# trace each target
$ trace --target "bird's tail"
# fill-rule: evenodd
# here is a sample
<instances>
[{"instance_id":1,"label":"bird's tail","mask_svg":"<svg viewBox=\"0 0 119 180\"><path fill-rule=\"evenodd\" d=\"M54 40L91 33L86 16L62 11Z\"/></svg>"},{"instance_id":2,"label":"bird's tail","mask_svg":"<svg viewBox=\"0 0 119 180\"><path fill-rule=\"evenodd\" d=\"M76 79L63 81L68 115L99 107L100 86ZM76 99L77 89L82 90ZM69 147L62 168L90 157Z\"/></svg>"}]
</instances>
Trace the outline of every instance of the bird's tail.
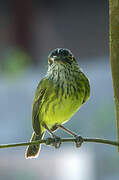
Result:
<instances>
[{"instance_id":1,"label":"bird's tail","mask_svg":"<svg viewBox=\"0 0 119 180\"><path fill-rule=\"evenodd\" d=\"M25 157L28 159L29 158L35 158L39 155L40 149L40 144L36 144L32 145L29 145L26 151ZM43 138L44 132L40 135L36 135L36 134L37 133L33 132L30 142L40 140Z\"/></svg>"}]
</instances>

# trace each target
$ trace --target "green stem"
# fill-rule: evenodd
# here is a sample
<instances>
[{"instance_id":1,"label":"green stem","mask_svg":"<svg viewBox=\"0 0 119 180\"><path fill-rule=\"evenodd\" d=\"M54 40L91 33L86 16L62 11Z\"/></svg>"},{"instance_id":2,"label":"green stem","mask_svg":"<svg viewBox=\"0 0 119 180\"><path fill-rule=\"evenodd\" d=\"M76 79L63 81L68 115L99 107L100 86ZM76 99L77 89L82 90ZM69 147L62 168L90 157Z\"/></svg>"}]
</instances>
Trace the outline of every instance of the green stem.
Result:
<instances>
[{"instance_id":1,"label":"green stem","mask_svg":"<svg viewBox=\"0 0 119 180\"><path fill-rule=\"evenodd\" d=\"M118 143L119 141L119 0L109 0L109 18L110 22L109 27L109 31L110 37L109 35L110 45L110 59L112 75L113 85L114 94L115 108L116 115L117 127ZM118 149L119 151L119 148Z\"/></svg>"},{"instance_id":2,"label":"green stem","mask_svg":"<svg viewBox=\"0 0 119 180\"><path fill-rule=\"evenodd\" d=\"M84 142L89 142L100 143L114 146L118 146L119 148L119 142L108 140L104 139L92 138L84 138Z\"/></svg>"},{"instance_id":3,"label":"green stem","mask_svg":"<svg viewBox=\"0 0 119 180\"><path fill-rule=\"evenodd\" d=\"M47 139L42 140L38 141L28 142L21 143L7 144L0 145L0 148L6 148L15 147L26 146L36 144L46 144L47 142L47 145L49 140L49 144L53 144L51 143L55 140L53 138L49 138ZM118 142L104 139L92 138L82 138L83 140L83 142L87 142L100 143L106 144L114 146L118 146L119 148L119 144ZM61 139L61 142L74 142L77 140L73 138L69 138L67 139Z\"/></svg>"}]
</instances>

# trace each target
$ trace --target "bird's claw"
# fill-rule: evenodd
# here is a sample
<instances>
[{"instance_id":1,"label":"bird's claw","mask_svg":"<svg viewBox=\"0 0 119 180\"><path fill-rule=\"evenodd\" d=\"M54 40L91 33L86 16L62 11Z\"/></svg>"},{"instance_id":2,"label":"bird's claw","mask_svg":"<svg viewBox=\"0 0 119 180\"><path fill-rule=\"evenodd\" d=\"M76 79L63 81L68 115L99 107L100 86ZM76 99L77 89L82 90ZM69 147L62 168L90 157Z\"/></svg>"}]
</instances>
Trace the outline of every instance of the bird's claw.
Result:
<instances>
[{"instance_id":1,"label":"bird's claw","mask_svg":"<svg viewBox=\"0 0 119 180\"><path fill-rule=\"evenodd\" d=\"M80 136L76 136L75 143L76 143L76 147L79 147L77 148L81 147L81 146L83 142L83 138Z\"/></svg>"},{"instance_id":2,"label":"bird's claw","mask_svg":"<svg viewBox=\"0 0 119 180\"><path fill-rule=\"evenodd\" d=\"M55 147L57 149L60 147L61 143L61 138L57 136L54 135L53 138L47 138L46 143L46 145L50 145Z\"/></svg>"},{"instance_id":3,"label":"bird's claw","mask_svg":"<svg viewBox=\"0 0 119 180\"><path fill-rule=\"evenodd\" d=\"M61 144L61 138L57 136L55 136L54 135L53 140L54 138L53 147L54 145L57 150L60 146Z\"/></svg>"}]
</instances>

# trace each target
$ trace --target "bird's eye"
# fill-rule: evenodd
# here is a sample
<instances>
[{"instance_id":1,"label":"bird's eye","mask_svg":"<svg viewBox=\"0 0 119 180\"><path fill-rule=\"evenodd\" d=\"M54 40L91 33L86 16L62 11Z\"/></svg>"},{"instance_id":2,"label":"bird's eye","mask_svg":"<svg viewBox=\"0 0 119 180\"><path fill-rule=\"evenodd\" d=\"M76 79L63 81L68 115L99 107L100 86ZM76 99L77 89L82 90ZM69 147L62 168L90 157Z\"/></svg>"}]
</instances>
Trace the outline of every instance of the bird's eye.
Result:
<instances>
[{"instance_id":1,"label":"bird's eye","mask_svg":"<svg viewBox=\"0 0 119 180\"><path fill-rule=\"evenodd\" d=\"M69 55L69 57L71 61L75 61L75 58L71 55Z\"/></svg>"},{"instance_id":2,"label":"bird's eye","mask_svg":"<svg viewBox=\"0 0 119 180\"><path fill-rule=\"evenodd\" d=\"M53 61L50 57L48 60L48 64L51 65L52 65Z\"/></svg>"}]
</instances>

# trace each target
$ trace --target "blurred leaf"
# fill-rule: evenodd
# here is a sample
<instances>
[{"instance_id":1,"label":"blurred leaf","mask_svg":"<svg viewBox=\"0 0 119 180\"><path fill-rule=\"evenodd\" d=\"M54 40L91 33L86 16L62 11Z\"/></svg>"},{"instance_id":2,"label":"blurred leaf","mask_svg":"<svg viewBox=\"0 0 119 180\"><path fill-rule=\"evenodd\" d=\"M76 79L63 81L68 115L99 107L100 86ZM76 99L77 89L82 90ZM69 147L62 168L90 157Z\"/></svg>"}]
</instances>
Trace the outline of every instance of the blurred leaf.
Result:
<instances>
[{"instance_id":1,"label":"blurred leaf","mask_svg":"<svg viewBox=\"0 0 119 180\"><path fill-rule=\"evenodd\" d=\"M11 75L17 75L21 73L23 73L24 70L30 65L31 61L31 59L29 55L22 50L20 49L13 49L8 52L4 62L4 68L5 72L9 73Z\"/></svg>"}]
</instances>

